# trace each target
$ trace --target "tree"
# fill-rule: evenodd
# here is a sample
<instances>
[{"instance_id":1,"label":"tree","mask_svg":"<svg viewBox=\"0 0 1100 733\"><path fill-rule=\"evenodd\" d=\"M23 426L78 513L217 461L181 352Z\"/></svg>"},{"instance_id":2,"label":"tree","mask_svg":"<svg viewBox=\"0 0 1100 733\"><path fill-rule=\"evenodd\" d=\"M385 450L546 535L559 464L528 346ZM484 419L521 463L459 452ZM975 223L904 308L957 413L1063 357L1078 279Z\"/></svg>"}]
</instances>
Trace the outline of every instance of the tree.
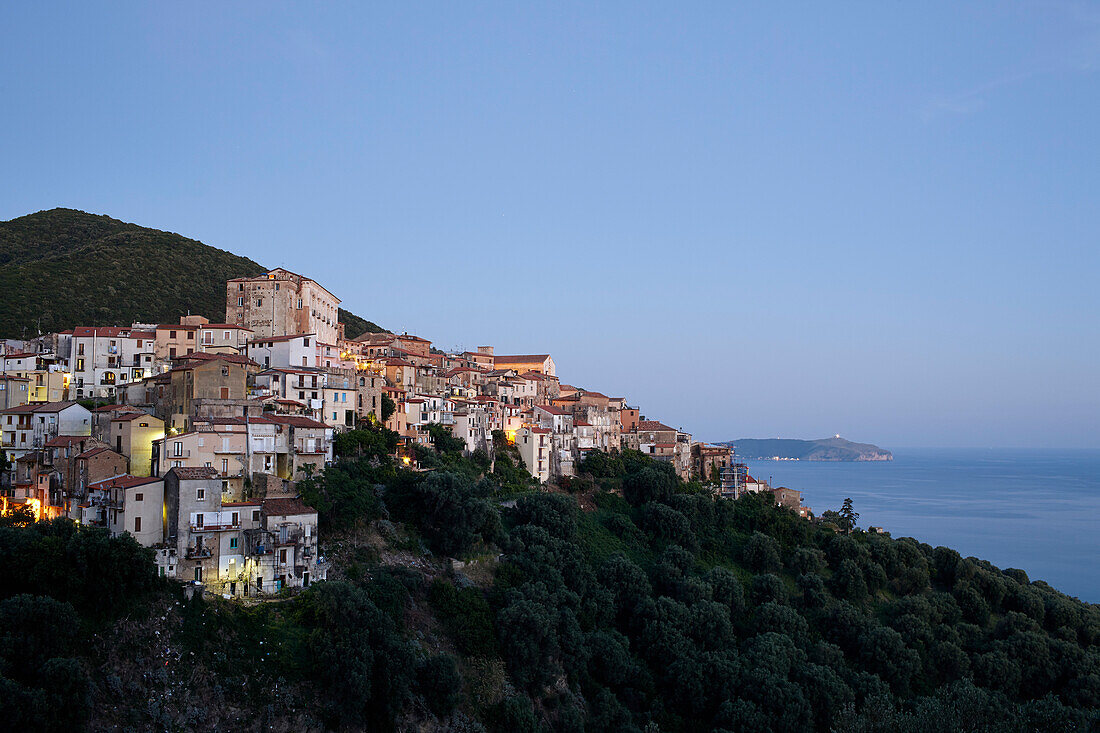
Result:
<instances>
[{"instance_id":1,"label":"tree","mask_svg":"<svg viewBox=\"0 0 1100 733\"><path fill-rule=\"evenodd\" d=\"M746 543L742 555L743 560L750 570L757 573L777 573L782 567L779 552L779 546L773 538L761 532L755 532Z\"/></svg>"},{"instance_id":2,"label":"tree","mask_svg":"<svg viewBox=\"0 0 1100 733\"><path fill-rule=\"evenodd\" d=\"M651 466L647 466L636 472L627 475L623 481L623 496L631 505L640 506L651 501L667 501L672 495L676 488L677 478L670 464L658 463Z\"/></svg>"},{"instance_id":3,"label":"tree","mask_svg":"<svg viewBox=\"0 0 1100 733\"><path fill-rule=\"evenodd\" d=\"M856 528L856 523L860 514L854 511L851 497L844 499L840 513L845 523L845 530L847 534L851 534L852 530Z\"/></svg>"},{"instance_id":4,"label":"tree","mask_svg":"<svg viewBox=\"0 0 1100 733\"><path fill-rule=\"evenodd\" d=\"M383 394L381 398L381 404L380 408L381 414L381 419L384 424L393 414L396 410L396 402L386 394Z\"/></svg>"}]
</instances>

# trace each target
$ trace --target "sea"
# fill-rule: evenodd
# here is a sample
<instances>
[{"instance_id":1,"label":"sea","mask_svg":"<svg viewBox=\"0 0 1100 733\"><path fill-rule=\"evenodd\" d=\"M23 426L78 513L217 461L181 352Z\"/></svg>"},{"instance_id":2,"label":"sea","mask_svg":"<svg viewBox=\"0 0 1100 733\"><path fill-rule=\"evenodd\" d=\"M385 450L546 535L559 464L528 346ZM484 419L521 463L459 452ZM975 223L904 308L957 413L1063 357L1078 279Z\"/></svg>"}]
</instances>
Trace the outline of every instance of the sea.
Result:
<instances>
[{"instance_id":1,"label":"sea","mask_svg":"<svg viewBox=\"0 0 1100 733\"><path fill-rule=\"evenodd\" d=\"M803 491L804 503L819 515L827 509L839 509L846 496L852 498L860 527L879 526L896 538L909 536L931 545L952 547L962 554L987 560L1000 568L1023 568L1031 580L1042 580L1064 593L1091 603L1100 603L1100 450L895 449L891 462L747 461L751 476L768 480L772 486L784 486Z\"/></svg>"}]
</instances>

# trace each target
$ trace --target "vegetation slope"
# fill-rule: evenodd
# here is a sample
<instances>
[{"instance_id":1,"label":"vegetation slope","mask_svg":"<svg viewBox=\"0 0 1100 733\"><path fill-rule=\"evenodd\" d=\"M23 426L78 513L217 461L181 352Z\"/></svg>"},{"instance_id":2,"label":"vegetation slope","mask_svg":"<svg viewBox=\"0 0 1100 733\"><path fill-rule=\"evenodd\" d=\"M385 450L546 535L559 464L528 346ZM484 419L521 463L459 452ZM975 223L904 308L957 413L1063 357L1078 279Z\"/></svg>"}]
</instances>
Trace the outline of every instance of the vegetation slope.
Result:
<instances>
[{"instance_id":1,"label":"vegetation slope","mask_svg":"<svg viewBox=\"0 0 1100 733\"><path fill-rule=\"evenodd\" d=\"M191 312L221 323L225 318L225 283L227 279L258 274L266 269L256 262L182 236L79 211L59 208L0 222L0 337L26 338L79 325L127 325L134 322L176 322L179 316ZM377 325L342 310L339 315L352 339L365 331L382 331Z\"/></svg>"},{"instance_id":2,"label":"vegetation slope","mask_svg":"<svg viewBox=\"0 0 1100 733\"><path fill-rule=\"evenodd\" d=\"M461 444L436 427L433 447L417 449L424 471L414 472L387 458L396 436L383 430L361 429L339 436L337 464L301 482L303 496L320 510L331 576L301 594L250 607L218 600L183 600L178 589L156 578L146 552L131 541L61 522L0 529L0 628L6 636L0 647L0 714L22 730L67 728L494 731L1062 731L1095 729L1100 722L1100 611L1025 576L940 547L856 531L847 536L812 524L758 496L721 500L639 453L592 454L581 465L582 475L555 492L533 487L513 448L498 434L492 454L460 455Z\"/></svg>"}]
</instances>

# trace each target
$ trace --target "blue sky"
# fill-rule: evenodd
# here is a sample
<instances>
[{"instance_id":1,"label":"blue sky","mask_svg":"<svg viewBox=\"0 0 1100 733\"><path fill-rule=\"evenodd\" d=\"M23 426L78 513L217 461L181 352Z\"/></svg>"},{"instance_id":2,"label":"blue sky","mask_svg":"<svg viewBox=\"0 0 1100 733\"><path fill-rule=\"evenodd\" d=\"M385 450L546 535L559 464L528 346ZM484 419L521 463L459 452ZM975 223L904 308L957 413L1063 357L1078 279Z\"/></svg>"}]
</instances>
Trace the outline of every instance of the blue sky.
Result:
<instances>
[{"instance_id":1,"label":"blue sky","mask_svg":"<svg viewBox=\"0 0 1100 733\"><path fill-rule=\"evenodd\" d=\"M492 343L505 352L552 352L565 381L630 398L644 413L707 438L844 436L888 446L1100 446L1100 134L1100 5L1017 3L878 3L737 7L732 4L488 4L8 3L0 11L0 220L62 205L178 232L270 265L306 272L334 291L349 309L392 329L415 331L447 348Z\"/></svg>"}]
</instances>

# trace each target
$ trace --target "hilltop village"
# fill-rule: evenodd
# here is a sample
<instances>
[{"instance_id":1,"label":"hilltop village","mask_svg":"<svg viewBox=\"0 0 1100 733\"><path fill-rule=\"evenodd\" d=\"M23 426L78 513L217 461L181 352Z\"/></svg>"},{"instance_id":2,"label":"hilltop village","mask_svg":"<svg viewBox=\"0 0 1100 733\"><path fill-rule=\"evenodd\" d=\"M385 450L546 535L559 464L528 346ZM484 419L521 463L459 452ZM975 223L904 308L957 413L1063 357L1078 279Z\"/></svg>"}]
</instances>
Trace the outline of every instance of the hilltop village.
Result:
<instances>
[{"instance_id":1,"label":"hilltop village","mask_svg":"<svg viewBox=\"0 0 1100 733\"><path fill-rule=\"evenodd\" d=\"M414 447L430 443L441 428L463 444L466 453L491 452L499 435L516 449L532 479L548 487L568 482L586 453L632 449L672 466L682 479L697 479L725 497L770 490L779 504L811 518L799 492L753 479L729 448L693 441L691 434L644 415L625 398L562 382L551 354L500 354L491 345L456 354L435 349L429 339L405 333L367 333L348 339L338 318L340 300L315 280L281 269L226 282L225 323L212 323L202 316L180 315L179 322L80 327L31 339L0 341L0 424L4 459L0 465L0 512L29 512L36 519L64 517L131 536L156 552L158 572L230 597L260 597L326 578L327 565L318 541L318 512L299 497L297 482L332 465L336 435L367 423L396 433L395 457L412 470L422 470Z\"/></svg>"}]
</instances>

